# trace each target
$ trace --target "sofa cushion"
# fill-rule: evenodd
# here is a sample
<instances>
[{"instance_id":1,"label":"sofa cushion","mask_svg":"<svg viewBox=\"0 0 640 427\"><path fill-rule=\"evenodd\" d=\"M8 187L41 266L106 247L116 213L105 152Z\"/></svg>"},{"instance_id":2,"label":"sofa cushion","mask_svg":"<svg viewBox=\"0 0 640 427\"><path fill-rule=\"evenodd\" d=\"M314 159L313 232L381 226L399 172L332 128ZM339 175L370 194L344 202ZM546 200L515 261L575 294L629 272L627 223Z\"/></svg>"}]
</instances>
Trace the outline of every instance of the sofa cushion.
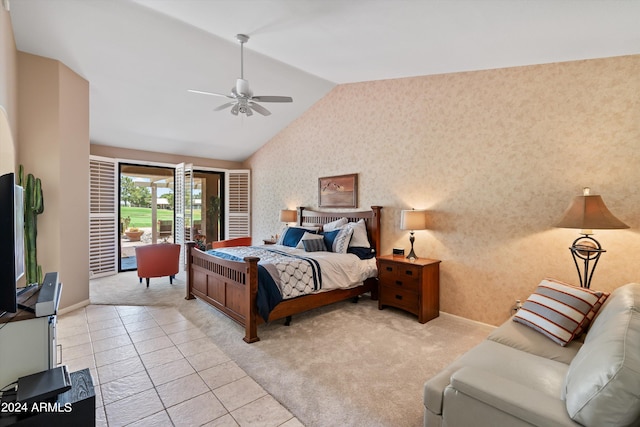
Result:
<instances>
[{"instance_id":1,"label":"sofa cushion","mask_svg":"<svg viewBox=\"0 0 640 427\"><path fill-rule=\"evenodd\" d=\"M514 321L521 323L538 331L563 347L573 340L582 329L588 314L593 310L603 293L573 286L551 279L543 279L534 292L525 302L523 306L513 318Z\"/></svg>"},{"instance_id":2,"label":"sofa cushion","mask_svg":"<svg viewBox=\"0 0 640 427\"><path fill-rule=\"evenodd\" d=\"M565 346L560 346L535 330L522 324L511 321L507 321L502 325L491 332L487 339L494 341L507 346L539 356L564 363L569 365L582 345L582 341L574 340Z\"/></svg>"},{"instance_id":3,"label":"sofa cushion","mask_svg":"<svg viewBox=\"0 0 640 427\"><path fill-rule=\"evenodd\" d=\"M525 384L532 389L548 395L556 397L560 396L564 377L568 368L566 364L541 357L489 340L485 340L461 356L439 373L426 382L424 388L424 406L435 414L442 414L442 403L444 390L450 382L451 375L462 367L475 367L497 376L509 379L518 383Z\"/></svg>"},{"instance_id":4,"label":"sofa cushion","mask_svg":"<svg viewBox=\"0 0 640 427\"><path fill-rule=\"evenodd\" d=\"M570 365L565 381L564 389L567 411L573 420L586 426L619 425L637 425L640 421L640 313L638 304L640 303L640 284L629 284L615 290L607 300L593 322L583 345Z\"/></svg>"}]
</instances>

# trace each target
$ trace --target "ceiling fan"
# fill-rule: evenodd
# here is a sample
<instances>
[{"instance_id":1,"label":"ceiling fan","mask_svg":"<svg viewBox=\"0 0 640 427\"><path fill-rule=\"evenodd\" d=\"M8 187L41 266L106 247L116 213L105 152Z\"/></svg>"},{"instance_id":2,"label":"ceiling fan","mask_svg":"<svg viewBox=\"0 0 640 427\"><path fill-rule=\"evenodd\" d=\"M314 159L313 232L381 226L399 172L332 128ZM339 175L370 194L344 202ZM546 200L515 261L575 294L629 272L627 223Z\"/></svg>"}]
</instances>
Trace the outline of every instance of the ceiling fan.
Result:
<instances>
[{"instance_id":1,"label":"ceiling fan","mask_svg":"<svg viewBox=\"0 0 640 427\"><path fill-rule=\"evenodd\" d=\"M241 77L236 81L236 85L231 90L231 95L226 95L217 93L188 89L189 92L208 95L225 97L233 100L214 109L214 111L220 111L230 107L232 115L245 114L250 117L254 111L264 116L269 116L271 112L256 102L292 102L293 98L286 96L254 96L252 90L250 89L248 80L244 80L243 69L243 45L249 40L249 36L242 34L237 34L236 39L240 42L241 52Z\"/></svg>"}]
</instances>

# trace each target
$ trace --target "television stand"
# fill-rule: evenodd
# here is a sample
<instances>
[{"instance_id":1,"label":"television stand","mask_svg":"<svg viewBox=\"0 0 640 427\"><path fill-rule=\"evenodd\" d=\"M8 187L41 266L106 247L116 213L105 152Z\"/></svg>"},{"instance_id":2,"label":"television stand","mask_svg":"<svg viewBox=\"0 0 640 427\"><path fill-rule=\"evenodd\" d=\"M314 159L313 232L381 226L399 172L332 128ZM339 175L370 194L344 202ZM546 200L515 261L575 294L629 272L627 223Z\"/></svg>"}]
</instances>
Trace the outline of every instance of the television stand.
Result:
<instances>
[{"instance_id":1,"label":"television stand","mask_svg":"<svg viewBox=\"0 0 640 427\"><path fill-rule=\"evenodd\" d=\"M18 303L17 306L18 309L24 311L30 312L31 313L35 313L35 309L31 306L24 305L20 303Z\"/></svg>"},{"instance_id":2,"label":"television stand","mask_svg":"<svg viewBox=\"0 0 640 427\"><path fill-rule=\"evenodd\" d=\"M30 288L18 297L18 303L34 310L19 310L15 313L8 313L0 317L0 388L9 385L20 377L52 368L58 365L58 352L56 338L56 330L57 318L55 314L41 317L37 317L35 312L40 286L35 286Z\"/></svg>"}]
</instances>

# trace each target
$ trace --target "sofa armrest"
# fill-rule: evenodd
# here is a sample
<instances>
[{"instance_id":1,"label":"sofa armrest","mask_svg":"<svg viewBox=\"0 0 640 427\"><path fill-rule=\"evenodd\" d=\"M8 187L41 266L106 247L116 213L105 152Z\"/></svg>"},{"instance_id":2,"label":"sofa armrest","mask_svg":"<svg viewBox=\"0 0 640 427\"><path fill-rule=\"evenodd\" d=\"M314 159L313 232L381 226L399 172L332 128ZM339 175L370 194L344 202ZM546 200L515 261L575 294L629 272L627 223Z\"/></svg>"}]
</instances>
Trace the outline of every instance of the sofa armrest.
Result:
<instances>
[{"instance_id":1,"label":"sofa armrest","mask_svg":"<svg viewBox=\"0 0 640 427\"><path fill-rule=\"evenodd\" d=\"M534 425L575 426L575 422L571 420L566 410L565 402L559 396L555 398L527 386L493 374L478 368L468 367L462 367L451 376L451 387L466 395L497 409Z\"/></svg>"}]
</instances>

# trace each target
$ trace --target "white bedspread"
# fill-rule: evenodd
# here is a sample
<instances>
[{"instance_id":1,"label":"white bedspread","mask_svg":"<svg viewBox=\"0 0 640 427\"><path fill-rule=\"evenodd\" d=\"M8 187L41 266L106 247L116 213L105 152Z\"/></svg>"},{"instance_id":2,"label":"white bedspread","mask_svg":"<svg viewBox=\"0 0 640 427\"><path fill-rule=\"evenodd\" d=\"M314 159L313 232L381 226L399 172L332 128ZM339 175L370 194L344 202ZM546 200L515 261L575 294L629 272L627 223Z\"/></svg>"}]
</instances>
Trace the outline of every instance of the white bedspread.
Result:
<instances>
[{"instance_id":1,"label":"white bedspread","mask_svg":"<svg viewBox=\"0 0 640 427\"><path fill-rule=\"evenodd\" d=\"M375 258L364 260L353 254L342 254L331 252L322 251L314 252L307 252L303 249L296 249L291 247L279 245L265 245L266 249L276 249L285 252L314 259L319 262L323 276L323 286L321 291L330 290L340 288L350 288L360 285L365 279L377 276L377 266Z\"/></svg>"},{"instance_id":2,"label":"white bedspread","mask_svg":"<svg viewBox=\"0 0 640 427\"><path fill-rule=\"evenodd\" d=\"M279 288L284 299L310 293L326 291L340 288L346 289L361 285L365 279L377 276L377 267L375 258L364 260L353 254L343 254L323 251L313 252L308 252L304 250L282 245L261 245L263 246L218 248L214 251L227 253L241 258L248 255L260 256L251 252L251 248L258 250L272 250L289 254L313 259L319 264L322 275L322 288L315 291L307 286L301 286L297 289L289 287L287 289Z\"/></svg>"}]
</instances>

